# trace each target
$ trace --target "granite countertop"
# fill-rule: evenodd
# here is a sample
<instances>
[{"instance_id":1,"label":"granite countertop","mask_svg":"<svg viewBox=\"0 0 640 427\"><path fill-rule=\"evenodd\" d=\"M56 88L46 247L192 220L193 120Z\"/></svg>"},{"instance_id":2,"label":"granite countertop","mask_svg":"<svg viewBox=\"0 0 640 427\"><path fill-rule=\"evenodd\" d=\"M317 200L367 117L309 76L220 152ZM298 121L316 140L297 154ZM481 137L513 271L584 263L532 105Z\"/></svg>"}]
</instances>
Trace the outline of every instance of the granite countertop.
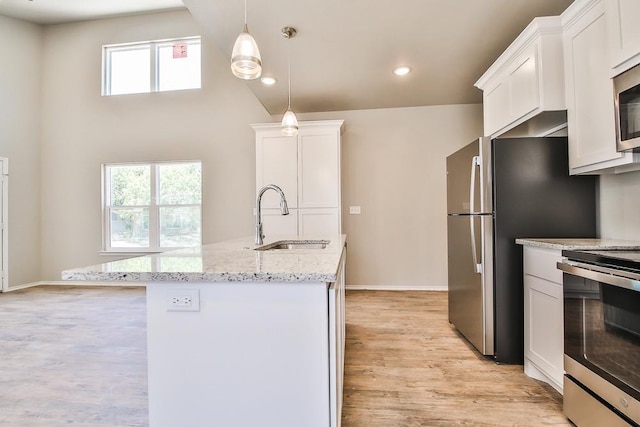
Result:
<instances>
[{"instance_id":1,"label":"granite countertop","mask_svg":"<svg viewBox=\"0 0 640 427\"><path fill-rule=\"evenodd\" d=\"M537 239L516 239L516 243L524 246L528 246L552 249L569 250L640 250L640 241L608 239L578 238L551 238Z\"/></svg>"},{"instance_id":2,"label":"granite countertop","mask_svg":"<svg viewBox=\"0 0 640 427\"><path fill-rule=\"evenodd\" d=\"M254 250L253 238L244 238L145 256L132 258L63 271L62 280L89 281L158 282L166 281L177 282L321 282L330 283L336 281L336 276L346 239L345 235L325 239L331 241L325 249L306 249L259 251ZM296 236L295 240L308 239ZM275 241L269 240L265 244Z\"/></svg>"}]
</instances>

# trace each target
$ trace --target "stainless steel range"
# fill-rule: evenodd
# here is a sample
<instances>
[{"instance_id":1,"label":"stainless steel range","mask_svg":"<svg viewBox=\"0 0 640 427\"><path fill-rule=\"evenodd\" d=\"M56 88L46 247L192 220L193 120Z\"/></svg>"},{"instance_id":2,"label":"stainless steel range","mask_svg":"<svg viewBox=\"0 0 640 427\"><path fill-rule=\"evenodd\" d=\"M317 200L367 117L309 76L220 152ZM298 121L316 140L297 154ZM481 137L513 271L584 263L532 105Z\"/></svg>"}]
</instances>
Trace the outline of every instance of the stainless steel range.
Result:
<instances>
[{"instance_id":1,"label":"stainless steel range","mask_svg":"<svg viewBox=\"0 0 640 427\"><path fill-rule=\"evenodd\" d=\"M565 261L557 265L564 273L564 366L566 374L564 380L564 411L568 418L578 426L638 426L640 422L640 251L564 251Z\"/></svg>"}]
</instances>

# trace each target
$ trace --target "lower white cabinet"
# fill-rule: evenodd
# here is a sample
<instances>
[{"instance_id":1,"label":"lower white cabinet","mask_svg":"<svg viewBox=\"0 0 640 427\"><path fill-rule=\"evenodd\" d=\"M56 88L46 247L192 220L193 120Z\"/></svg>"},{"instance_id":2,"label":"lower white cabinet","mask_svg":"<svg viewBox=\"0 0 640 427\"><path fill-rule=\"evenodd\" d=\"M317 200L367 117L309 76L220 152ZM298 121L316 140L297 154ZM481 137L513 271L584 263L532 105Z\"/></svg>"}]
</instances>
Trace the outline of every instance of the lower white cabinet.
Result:
<instances>
[{"instance_id":1,"label":"lower white cabinet","mask_svg":"<svg viewBox=\"0 0 640 427\"><path fill-rule=\"evenodd\" d=\"M345 277L346 249L343 249L336 279L334 283L310 282L155 282L147 284L147 334L149 405L149 423L150 427L267 426L290 427L340 427L343 395L345 333ZM167 301L177 292L189 292L197 298L197 311L175 311L167 308Z\"/></svg>"},{"instance_id":2,"label":"lower white cabinet","mask_svg":"<svg viewBox=\"0 0 640 427\"><path fill-rule=\"evenodd\" d=\"M562 394L563 376L563 301L562 272L556 268L556 264L562 260L561 250L557 249L549 249L524 246L524 314L525 318L524 367L525 374L531 377L548 383Z\"/></svg>"},{"instance_id":3,"label":"lower white cabinet","mask_svg":"<svg viewBox=\"0 0 640 427\"><path fill-rule=\"evenodd\" d=\"M330 379L332 380L330 384L330 404L331 426L341 427L343 393L346 328L345 307L346 260L346 248L340 263L336 281L329 287L329 345Z\"/></svg>"}]
</instances>

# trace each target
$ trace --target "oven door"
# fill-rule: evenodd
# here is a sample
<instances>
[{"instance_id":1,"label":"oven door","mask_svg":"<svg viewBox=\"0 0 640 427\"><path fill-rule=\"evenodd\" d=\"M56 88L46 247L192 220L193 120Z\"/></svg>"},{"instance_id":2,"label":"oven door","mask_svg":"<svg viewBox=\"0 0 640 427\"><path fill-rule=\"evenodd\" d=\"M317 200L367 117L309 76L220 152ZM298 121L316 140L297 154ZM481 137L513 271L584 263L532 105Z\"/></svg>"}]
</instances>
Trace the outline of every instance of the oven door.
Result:
<instances>
[{"instance_id":1,"label":"oven door","mask_svg":"<svg viewBox=\"0 0 640 427\"><path fill-rule=\"evenodd\" d=\"M566 261L557 265L565 273L563 280L564 306L564 335L565 369L568 376L577 381L604 400L618 412L631 419L636 423L640 422L640 275L632 273L594 265Z\"/></svg>"}]
</instances>

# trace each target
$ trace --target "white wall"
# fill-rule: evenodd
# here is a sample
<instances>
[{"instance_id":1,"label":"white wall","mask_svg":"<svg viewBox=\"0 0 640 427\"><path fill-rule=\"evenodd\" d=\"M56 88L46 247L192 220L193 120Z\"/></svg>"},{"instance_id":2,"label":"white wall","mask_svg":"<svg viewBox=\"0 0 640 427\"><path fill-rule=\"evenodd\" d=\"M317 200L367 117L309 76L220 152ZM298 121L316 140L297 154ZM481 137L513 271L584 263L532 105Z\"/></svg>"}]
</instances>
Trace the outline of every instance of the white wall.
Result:
<instances>
[{"instance_id":1,"label":"white wall","mask_svg":"<svg viewBox=\"0 0 640 427\"><path fill-rule=\"evenodd\" d=\"M168 160L201 160L203 169L203 239L205 243L251 234L253 230L252 210L255 191L255 162L254 135L249 123L270 121L270 116L242 81L233 77L229 69L229 61L204 34L188 12L180 11L50 26L45 28L42 112L42 280L60 280L60 270L109 261L111 257L98 256L101 246L101 164L112 162ZM101 97L101 45L187 36L203 35L202 90L185 91Z\"/></svg>"},{"instance_id":2,"label":"white wall","mask_svg":"<svg viewBox=\"0 0 640 427\"><path fill-rule=\"evenodd\" d=\"M0 68L0 157L8 157L10 169L9 188L9 285L13 286L38 281L40 274L40 153L39 140L41 76L42 32L39 26L0 16L0 43L2 47L2 64Z\"/></svg>"},{"instance_id":3,"label":"white wall","mask_svg":"<svg viewBox=\"0 0 640 427\"><path fill-rule=\"evenodd\" d=\"M350 287L385 288L447 288L446 209L446 156L480 136L482 129L482 106L475 104L330 112L298 115L300 120L345 119L342 150L343 229L348 237L348 273L347 282ZM362 206L362 215L349 215L349 206Z\"/></svg>"},{"instance_id":4,"label":"white wall","mask_svg":"<svg viewBox=\"0 0 640 427\"><path fill-rule=\"evenodd\" d=\"M640 240L640 172L633 172L616 175L604 175L600 177L600 199L599 203L600 233L602 238L624 239L631 240Z\"/></svg>"}]
</instances>

